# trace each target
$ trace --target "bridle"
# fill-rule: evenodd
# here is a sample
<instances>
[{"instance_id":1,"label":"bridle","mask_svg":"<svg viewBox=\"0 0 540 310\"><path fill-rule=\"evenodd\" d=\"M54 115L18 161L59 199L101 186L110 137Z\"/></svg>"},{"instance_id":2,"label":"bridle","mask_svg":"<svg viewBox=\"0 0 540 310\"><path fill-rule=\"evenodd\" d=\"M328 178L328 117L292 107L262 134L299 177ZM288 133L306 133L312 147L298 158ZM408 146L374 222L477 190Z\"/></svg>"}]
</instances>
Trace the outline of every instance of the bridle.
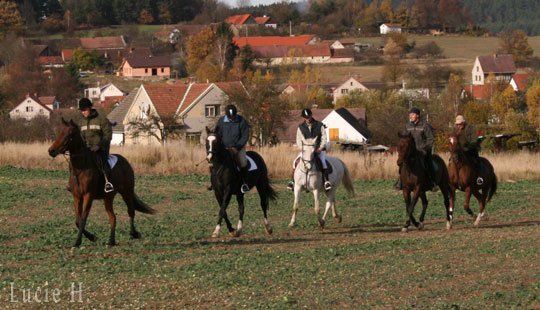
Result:
<instances>
[{"instance_id":1,"label":"bridle","mask_svg":"<svg viewBox=\"0 0 540 310\"><path fill-rule=\"evenodd\" d=\"M305 151L304 146L316 147L316 145L315 143L311 144L306 144L302 142L301 152L301 156L300 158L302 162L304 168L304 172L307 174L313 168L314 164L313 164L315 153L314 151L312 152L309 160L304 159L304 155Z\"/></svg>"}]
</instances>

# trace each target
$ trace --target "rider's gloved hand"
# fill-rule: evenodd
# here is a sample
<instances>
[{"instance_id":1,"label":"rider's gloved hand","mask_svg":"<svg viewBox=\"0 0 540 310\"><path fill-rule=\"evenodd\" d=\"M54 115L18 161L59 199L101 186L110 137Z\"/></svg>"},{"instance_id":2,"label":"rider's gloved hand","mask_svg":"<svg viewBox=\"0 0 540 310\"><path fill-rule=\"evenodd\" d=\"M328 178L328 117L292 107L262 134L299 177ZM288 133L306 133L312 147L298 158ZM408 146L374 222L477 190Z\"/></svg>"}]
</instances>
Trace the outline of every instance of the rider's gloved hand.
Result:
<instances>
[{"instance_id":1,"label":"rider's gloved hand","mask_svg":"<svg viewBox=\"0 0 540 310\"><path fill-rule=\"evenodd\" d=\"M90 149L92 152L96 152L101 148L97 145L92 145L90 148Z\"/></svg>"}]
</instances>

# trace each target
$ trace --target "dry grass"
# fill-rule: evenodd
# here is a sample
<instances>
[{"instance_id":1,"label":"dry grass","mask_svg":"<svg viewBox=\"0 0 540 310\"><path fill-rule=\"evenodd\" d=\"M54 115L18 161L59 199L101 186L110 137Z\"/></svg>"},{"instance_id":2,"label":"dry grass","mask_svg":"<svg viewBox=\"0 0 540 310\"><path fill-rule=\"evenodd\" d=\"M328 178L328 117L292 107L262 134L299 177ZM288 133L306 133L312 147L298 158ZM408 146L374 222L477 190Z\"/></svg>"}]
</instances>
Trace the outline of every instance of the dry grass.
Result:
<instances>
[{"instance_id":1,"label":"dry grass","mask_svg":"<svg viewBox=\"0 0 540 310\"><path fill-rule=\"evenodd\" d=\"M157 146L136 146L112 147L111 152L123 155L131 162L137 174L169 175L174 174L197 174L208 175L208 170L205 161L205 152L203 146L187 144L180 142L163 147ZM354 179L360 180L393 179L397 175L396 155L372 154L344 151L335 148L328 154L342 159L347 165ZM48 143L34 143L30 144L10 143L1 144L0 165L5 166L9 165L18 167L57 170L67 169L67 158L60 157L53 159L47 155ZM537 154L525 152L494 154L484 154L493 164L500 180L540 180L540 162ZM283 144L273 148L262 147L256 150L265 158L271 178L281 179L291 177L292 161L298 152L293 146ZM449 156L443 153L442 157L446 160Z\"/></svg>"}]
</instances>

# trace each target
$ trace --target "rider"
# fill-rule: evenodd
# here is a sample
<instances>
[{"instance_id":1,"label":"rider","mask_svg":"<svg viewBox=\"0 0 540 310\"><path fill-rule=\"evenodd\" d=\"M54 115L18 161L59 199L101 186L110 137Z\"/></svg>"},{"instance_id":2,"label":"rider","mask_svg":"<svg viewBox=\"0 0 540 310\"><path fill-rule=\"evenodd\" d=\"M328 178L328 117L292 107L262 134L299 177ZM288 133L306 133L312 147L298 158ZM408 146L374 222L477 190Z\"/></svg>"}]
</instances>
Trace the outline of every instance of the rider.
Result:
<instances>
[{"instance_id":1,"label":"rider","mask_svg":"<svg viewBox=\"0 0 540 310\"><path fill-rule=\"evenodd\" d=\"M436 184L434 180L432 158L432 152L434 141L433 131L431 125L421 119L420 114L421 114L420 109L416 107L412 107L409 111L409 121L406 125L406 131L411 134L415 142L416 149L423 155L426 169L427 167L428 176L432 189L436 190ZM399 189L402 189L402 185L400 181L398 181L398 185Z\"/></svg>"},{"instance_id":2,"label":"rider","mask_svg":"<svg viewBox=\"0 0 540 310\"><path fill-rule=\"evenodd\" d=\"M222 143L225 147L234 157L236 163L240 169L242 181L241 192L245 193L250 190L247 184L248 176L248 170L246 152L245 147L249 138L249 125L243 117L237 113L236 105L228 104L225 109L226 114L218 120L215 130L221 139Z\"/></svg>"},{"instance_id":3,"label":"rider","mask_svg":"<svg viewBox=\"0 0 540 310\"><path fill-rule=\"evenodd\" d=\"M78 108L81 112L82 117L77 122L77 124L80 129L82 137L87 146L94 154L99 169L104 173L105 181L106 181L104 191L106 192L110 192L114 190L113 185L109 182L110 168L108 164L108 159L110 147L110 143L112 138L112 127L110 122L104 115L100 115L96 109L93 109L92 101L87 98L80 99Z\"/></svg>"},{"instance_id":4,"label":"rider","mask_svg":"<svg viewBox=\"0 0 540 310\"><path fill-rule=\"evenodd\" d=\"M453 130L453 134L457 136L459 144L466 154L472 159L475 170L478 171L480 166L480 164L478 138L476 134L473 126L466 122L465 118L461 115L458 115L455 120L455 126ZM483 181L480 177L476 182L483 183Z\"/></svg>"},{"instance_id":5,"label":"rider","mask_svg":"<svg viewBox=\"0 0 540 310\"><path fill-rule=\"evenodd\" d=\"M326 127L323 123L314 119L310 109L306 108L301 111L301 115L305 120L298 127L296 137L296 144L298 148L302 149L302 146L307 143L306 139L315 138L315 152L318 156L319 160L315 161L318 167L321 168L319 165L322 165L322 171L324 185L324 189L327 191L331 189L332 185L329 180L326 159L326 155L325 151L327 142ZM293 180L288 183L287 188L293 190L294 188L294 173L295 167L293 167Z\"/></svg>"}]
</instances>

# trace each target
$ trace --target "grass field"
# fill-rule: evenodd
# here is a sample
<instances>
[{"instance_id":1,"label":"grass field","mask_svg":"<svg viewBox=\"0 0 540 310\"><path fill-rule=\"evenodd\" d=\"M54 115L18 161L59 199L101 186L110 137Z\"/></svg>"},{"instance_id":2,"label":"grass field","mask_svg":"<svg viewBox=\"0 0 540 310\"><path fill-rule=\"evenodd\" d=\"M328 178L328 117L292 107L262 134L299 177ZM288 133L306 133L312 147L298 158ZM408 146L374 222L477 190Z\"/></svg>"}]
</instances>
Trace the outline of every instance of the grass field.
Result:
<instances>
[{"instance_id":1,"label":"grass field","mask_svg":"<svg viewBox=\"0 0 540 310\"><path fill-rule=\"evenodd\" d=\"M70 194L64 190L68 172L18 168L3 166L0 170L0 280L0 308L52 307L57 308L254 308L296 309L300 308L483 309L540 308L540 194L538 181L501 182L497 194L487 208L488 218L476 229L461 207L455 210L455 228L450 231L445 230L442 201L439 193L429 193L430 204L424 231L399 232L406 213L399 193L391 189L392 181L355 181L356 197L348 197L341 189L338 198L338 211L344 216L341 225L329 220L325 230L319 230L311 210L311 198L305 193L296 229L286 228L291 214L292 193L285 191L285 180L276 180L274 185L280 195L278 201L271 206L269 218L275 229L272 236L265 236L255 192L248 194L243 237L233 238L223 233L219 239L210 239L217 214L217 207L212 194L204 189L209 178L197 175L141 176L136 179L136 189L140 197L159 212L153 216L138 215L135 221L143 235L143 240L129 240L126 206L117 196L116 211L118 216L117 247L107 249L108 225L102 202L96 202L87 227L99 237L95 244L84 239L81 249L70 251L76 235ZM59 303L43 302L43 291L58 289ZM36 293L40 289L41 302L23 303L24 292ZM236 205L232 202L229 213L236 224ZM464 195L459 192L459 206Z\"/></svg>"}]
</instances>

